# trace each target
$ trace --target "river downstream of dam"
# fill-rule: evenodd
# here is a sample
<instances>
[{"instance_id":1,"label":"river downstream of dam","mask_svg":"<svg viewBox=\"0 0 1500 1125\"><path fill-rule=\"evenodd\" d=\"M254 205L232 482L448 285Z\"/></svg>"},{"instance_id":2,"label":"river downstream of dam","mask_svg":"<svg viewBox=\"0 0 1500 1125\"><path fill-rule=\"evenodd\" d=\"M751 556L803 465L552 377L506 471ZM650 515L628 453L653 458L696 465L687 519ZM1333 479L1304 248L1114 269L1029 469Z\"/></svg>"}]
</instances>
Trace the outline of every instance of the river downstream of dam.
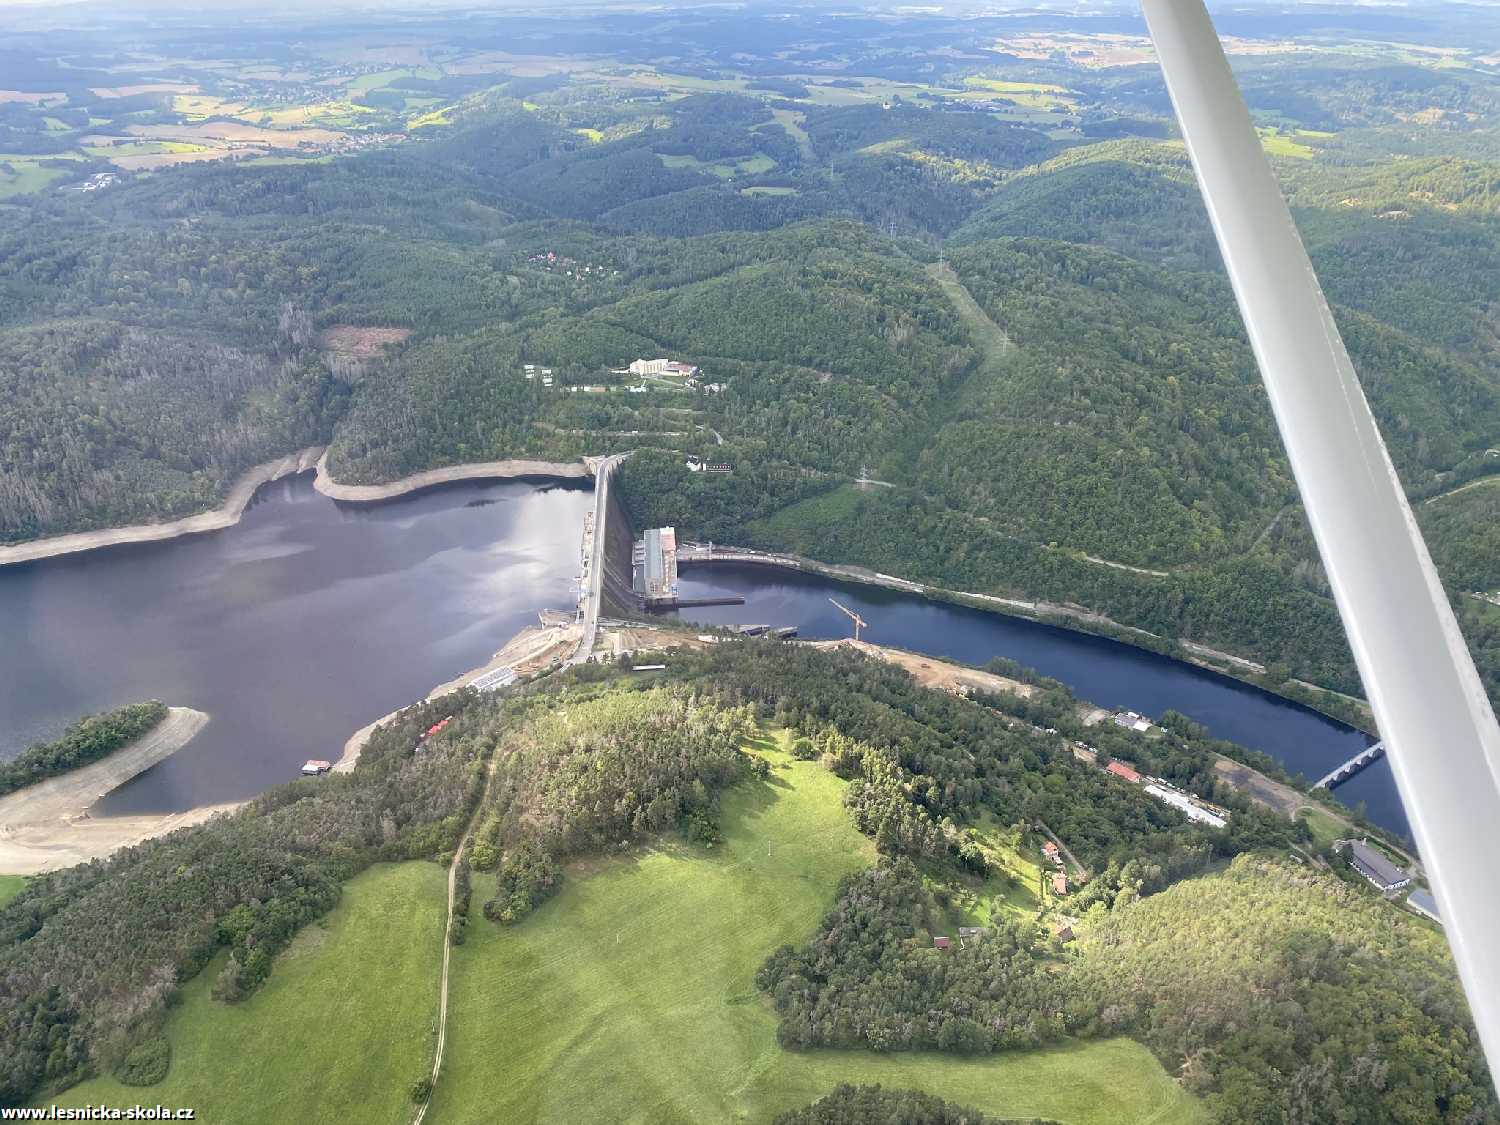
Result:
<instances>
[{"instance_id":1,"label":"river downstream of dam","mask_svg":"<svg viewBox=\"0 0 1500 1125\"><path fill-rule=\"evenodd\" d=\"M1375 742L1370 736L1303 706L1225 676L1113 640L871 586L838 581L823 576L745 564L718 563L684 569L679 586L684 599L743 594L745 604L683 610L680 617L708 624L796 625L802 638L823 639L850 636L850 619L829 601L831 595L869 622L861 635L870 641L976 666L1003 655L1067 685L1078 698L1106 707L1133 710L1154 717L1172 708L1205 725L1213 735L1272 755L1290 771L1315 780ZM1381 759L1336 788L1338 799L1353 807L1363 802L1370 820L1408 839L1409 828L1388 762Z\"/></svg>"},{"instance_id":2,"label":"river downstream of dam","mask_svg":"<svg viewBox=\"0 0 1500 1125\"><path fill-rule=\"evenodd\" d=\"M522 481L459 484L368 507L341 505L317 493L305 474L263 487L239 524L223 531L0 568L0 617L8 643L0 651L0 760L58 732L76 717L147 698L208 712L213 720L185 749L110 795L97 809L101 814L169 811L246 798L293 777L307 758L336 759L351 732L484 662L544 607L567 608L576 600L581 526L593 499L588 489ZM1316 777L1373 741L1361 732L1231 679L1114 641L866 586L764 568L723 564L684 572L682 595L742 594L746 604L684 611L695 622L797 625L805 638L847 636L848 620L827 601L830 593L866 617L871 641L975 664L1003 655L1059 680L1085 700L1155 715L1171 707L1205 724L1214 734L1272 754L1292 771ZM1379 762L1336 790L1340 800L1365 803L1372 820L1406 836L1407 826L1387 763Z\"/></svg>"}]
</instances>

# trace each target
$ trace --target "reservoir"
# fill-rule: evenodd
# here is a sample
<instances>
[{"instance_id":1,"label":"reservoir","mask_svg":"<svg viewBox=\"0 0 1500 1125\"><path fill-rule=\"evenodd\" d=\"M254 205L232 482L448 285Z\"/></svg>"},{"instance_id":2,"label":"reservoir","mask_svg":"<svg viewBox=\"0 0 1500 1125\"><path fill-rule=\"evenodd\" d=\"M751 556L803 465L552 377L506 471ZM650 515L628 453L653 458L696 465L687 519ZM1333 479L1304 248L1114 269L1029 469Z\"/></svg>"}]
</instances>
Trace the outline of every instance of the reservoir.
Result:
<instances>
[{"instance_id":1,"label":"reservoir","mask_svg":"<svg viewBox=\"0 0 1500 1125\"><path fill-rule=\"evenodd\" d=\"M1227 677L1122 643L1022 619L932 601L878 587L841 582L821 576L745 564L717 563L687 567L681 572L680 592L683 599L742 594L746 604L682 610L682 617L709 624L797 625L803 638L822 639L852 636L851 621L829 601L830 594L864 618L863 639L978 666L1003 655L1067 685L1077 697L1106 707L1129 709L1154 717L1172 708L1207 726L1213 735L1267 753L1282 762L1290 773L1319 778L1376 740L1315 711ZM1388 761L1381 759L1333 790L1337 798L1353 807L1362 801L1371 820L1407 838L1409 829Z\"/></svg>"},{"instance_id":2,"label":"reservoir","mask_svg":"<svg viewBox=\"0 0 1500 1125\"><path fill-rule=\"evenodd\" d=\"M541 609L573 606L583 517L594 499L587 489L519 481L462 484L372 506L339 505L316 492L307 474L263 487L239 524L220 532L0 568L0 760L85 715L149 697L206 711L213 721L188 747L106 798L100 813L171 811L248 797L294 777L307 758L337 759L349 734L380 716L423 697L433 687L485 662ZM830 593L866 618L871 640L977 665L1005 655L1067 684L1081 699L1156 716L1171 707L1205 724L1214 734L1272 754L1294 772L1318 777L1372 741L1362 733L1237 681L1110 640L871 587L767 568L716 564L683 570L682 596L742 593L747 604L683 611L695 621L795 625L810 639L848 636L850 623L828 600ZM1407 827L1387 764L1382 760L1334 792L1351 805L1364 800L1372 819L1404 835Z\"/></svg>"},{"instance_id":3,"label":"reservoir","mask_svg":"<svg viewBox=\"0 0 1500 1125\"><path fill-rule=\"evenodd\" d=\"M544 607L569 608L575 601L583 513L593 505L591 491L518 481L457 485L376 506L339 505L314 491L310 473L264 486L238 525L220 532L0 568L0 758L8 758L81 716L149 698L206 711L212 721L185 749L111 794L98 809L103 813L172 811L249 797L295 777L307 758L337 759L354 730L425 695L433 686L485 662Z\"/></svg>"}]
</instances>

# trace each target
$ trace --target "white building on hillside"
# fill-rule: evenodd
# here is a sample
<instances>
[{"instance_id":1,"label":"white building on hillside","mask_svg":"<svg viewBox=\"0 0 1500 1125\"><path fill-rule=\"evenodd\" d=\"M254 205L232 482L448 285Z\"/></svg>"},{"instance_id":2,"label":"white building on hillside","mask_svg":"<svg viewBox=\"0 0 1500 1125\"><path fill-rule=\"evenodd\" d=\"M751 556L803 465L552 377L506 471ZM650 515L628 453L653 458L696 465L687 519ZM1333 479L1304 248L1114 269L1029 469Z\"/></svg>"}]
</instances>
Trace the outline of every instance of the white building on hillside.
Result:
<instances>
[{"instance_id":1,"label":"white building on hillside","mask_svg":"<svg viewBox=\"0 0 1500 1125\"><path fill-rule=\"evenodd\" d=\"M628 366L629 373L640 376L661 375L684 376L690 379L698 374L698 368L693 365L665 358L656 359L637 359Z\"/></svg>"}]
</instances>

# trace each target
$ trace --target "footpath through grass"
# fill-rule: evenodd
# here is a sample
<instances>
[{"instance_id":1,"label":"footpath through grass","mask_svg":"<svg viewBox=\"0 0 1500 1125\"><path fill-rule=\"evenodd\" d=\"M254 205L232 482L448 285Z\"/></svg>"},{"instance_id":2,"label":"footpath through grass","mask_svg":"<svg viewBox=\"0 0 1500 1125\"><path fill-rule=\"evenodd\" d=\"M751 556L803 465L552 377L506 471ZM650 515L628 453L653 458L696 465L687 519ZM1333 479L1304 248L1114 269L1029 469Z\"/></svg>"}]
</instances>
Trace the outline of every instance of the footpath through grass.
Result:
<instances>
[{"instance_id":1,"label":"footpath through grass","mask_svg":"<svg viewBox=\"0 0 1500 1125\"><path fill-rule=\"evenodd\" d=\"M227 1006L209 996L219 959L185 987L183 1002L170 1016L166 1030L173 1049L170 1073L161 1084L129 1088L109 1078L95 1079L68 1090L58 1101L69 1106L153 1104L194 1107L201 1122L243 1125L281 1122L398 1125L411 1117L410 1086L430 1065L446 904L446 871L434 863L380 864L347 883L340 904L325 919L308 927L279 959L263 990L244 1002Z\"/></svg>"},{"instance_id":2,"label":"footpath through grass","mask_svg":"<svg viewBox=\"0 0 1500 1125\"><path fill-rule=\"evenodd\" d=\"M448 1051L428 1120L445 1125L467 1122L769 1122L779 1111L813 1101L842 1080L919 1088L1005 1116L1051 1118L1073 1125L1199 1122L1204 1116L1142 1046L1124 1039L974 1059L928 1054L781 1050L776 1043L774 1014L753 986L756 969L779 944L804 941L833 901L839 877L874 862L873 846L854 829L841 803L843 783L814 763L797 762L762 741L757 747L776 766L768 782L739 785L724 801L725 843L712 850L675 846L571 869L562 892L521 925L504 929L477 918L451 967ZM475 886L476 911L490 887L481 876Z\"/></svg>"}]
</instances>

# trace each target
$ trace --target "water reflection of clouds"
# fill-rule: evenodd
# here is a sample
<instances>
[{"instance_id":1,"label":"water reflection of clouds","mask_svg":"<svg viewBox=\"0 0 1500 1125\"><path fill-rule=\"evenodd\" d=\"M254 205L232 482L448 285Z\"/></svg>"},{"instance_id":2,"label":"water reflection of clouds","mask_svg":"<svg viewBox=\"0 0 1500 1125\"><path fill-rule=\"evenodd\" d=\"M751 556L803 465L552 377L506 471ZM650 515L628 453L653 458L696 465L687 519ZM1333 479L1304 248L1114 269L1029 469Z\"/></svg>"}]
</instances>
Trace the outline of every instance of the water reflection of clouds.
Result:
<instances>
[{"instance_id":1,"label":"water reflection of clouds","mask_svg":"<svg viewBox=\"0 0 1500 1125\"><path fill-rule=\"evenodd\" d=\"M305 757L332 757L352 730L484 661L543 607L567 608L575 594L583 513L592 505L592 493L515 482L441 491L361 513L336 507L303 477L267 488L241 523L224 531L0 572L0 627L13 645L0 650L0 756L80 716L152 696L202 709L214 719L191 747L111 797L110 812L123 813L246 796L293 776ZM500 501L469 509L475 497Z\"/></svg>"}]
</instances>

